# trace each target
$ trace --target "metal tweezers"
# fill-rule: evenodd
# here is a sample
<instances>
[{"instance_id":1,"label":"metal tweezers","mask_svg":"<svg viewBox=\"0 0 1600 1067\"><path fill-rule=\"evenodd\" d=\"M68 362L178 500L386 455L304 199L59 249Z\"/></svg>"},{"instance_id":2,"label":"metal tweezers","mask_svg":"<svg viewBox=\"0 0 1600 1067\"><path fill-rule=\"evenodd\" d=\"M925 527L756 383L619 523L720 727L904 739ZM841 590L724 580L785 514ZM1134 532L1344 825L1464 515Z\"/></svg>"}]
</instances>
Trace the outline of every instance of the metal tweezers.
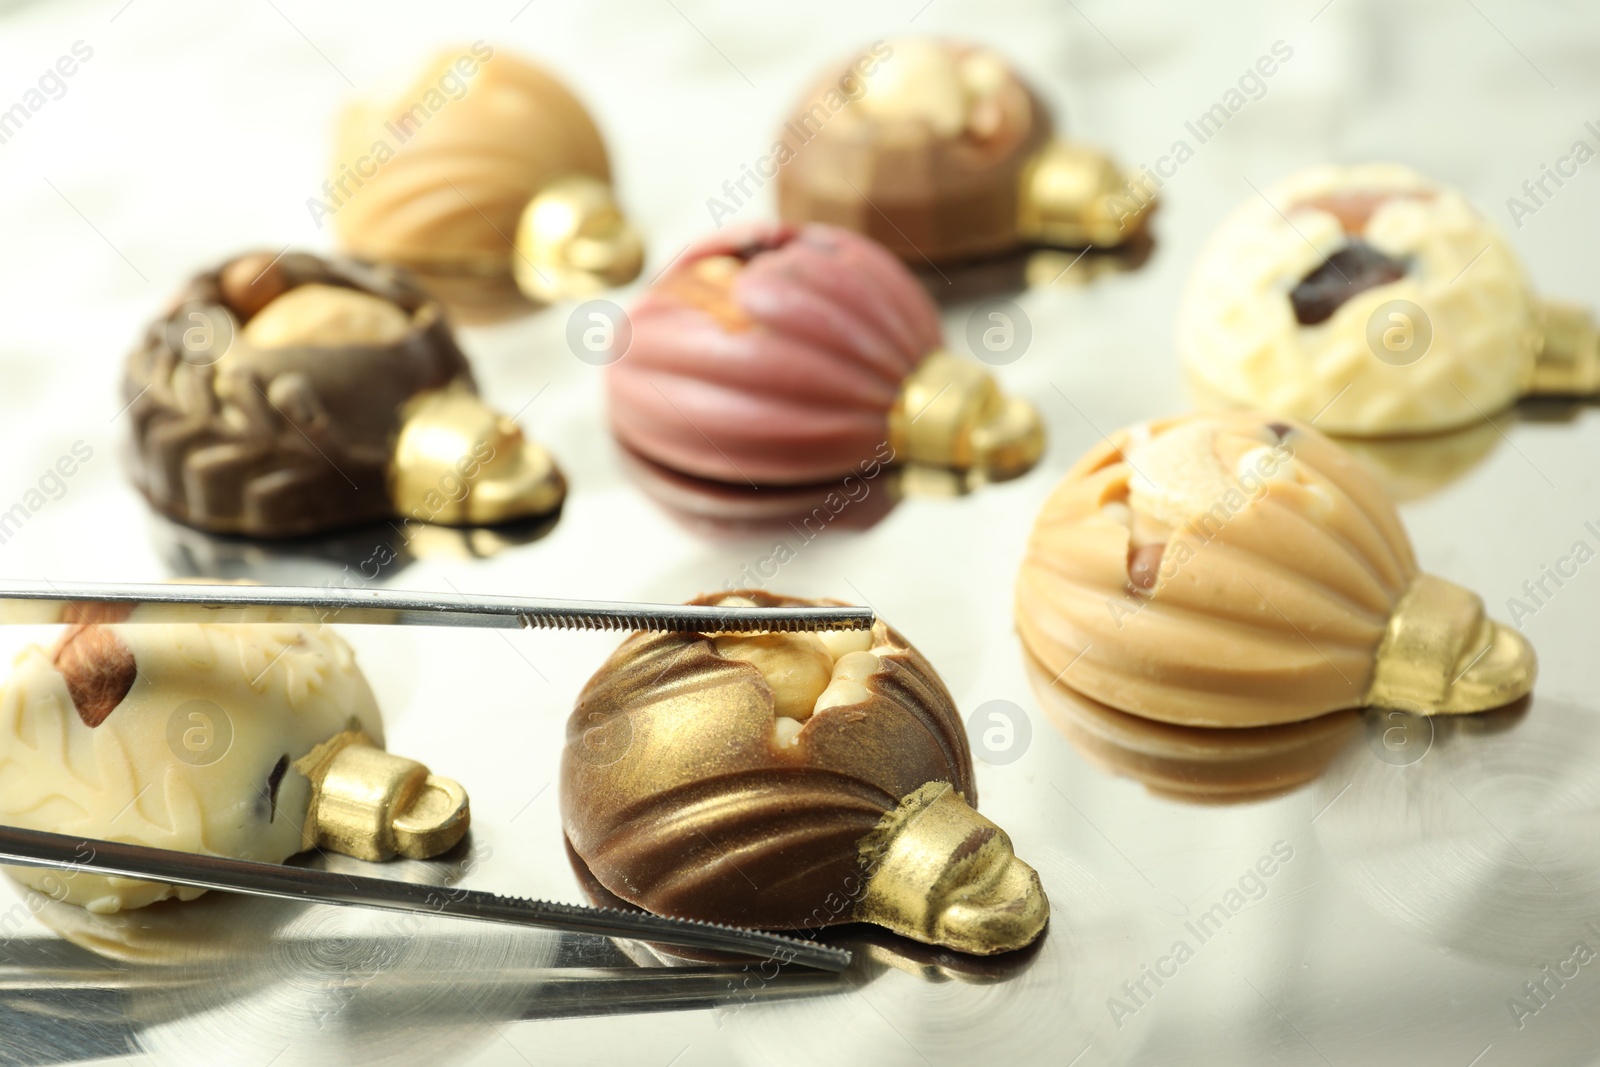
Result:
<instances>
[{"instance_id":1,"label":"metal tweezers","mask_svg":"<svg viewBox=\"0 0 1600 1067\"><path fill-rule=\"evenodd\" d=\"M0 624L43 624L90 622L159 623L340 623L507 628L575 628L680 632L752 632L867 629L876 619L869 608L832 606L752 607L554 600L317 587L175 584L167 585L30 583L0 582ZM0 826L0 863L132 878L275 898L431 914L649 941L681 947L729 952L840 972L851 964L849 951L777 934L629 911L509 898L479 890L424 885L289 865L240 860Z\"/></svg>"}]
</instances>

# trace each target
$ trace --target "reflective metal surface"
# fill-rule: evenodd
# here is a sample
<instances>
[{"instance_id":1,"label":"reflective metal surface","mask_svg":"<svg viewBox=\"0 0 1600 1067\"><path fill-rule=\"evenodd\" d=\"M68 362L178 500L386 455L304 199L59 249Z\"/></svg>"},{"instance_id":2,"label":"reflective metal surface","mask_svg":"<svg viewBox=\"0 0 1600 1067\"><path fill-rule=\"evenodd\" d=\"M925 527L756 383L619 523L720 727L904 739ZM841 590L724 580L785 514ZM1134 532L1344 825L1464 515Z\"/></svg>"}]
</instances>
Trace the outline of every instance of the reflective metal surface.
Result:
<instances>
[{"instance_id":1,"label":"reflective metal surface","mask_svg":"<svg viewBox=\"0 0 1600 1067\"><path fill-rule=\"evenodd\" d=\"M837 972L850 965L849 952L763 932L662 917L642 912L594 908L508 897L462 888L440 891L384 876L377 867L366 874L233 859L0 826L0 860L11 865L131 877L284 900L396 911L412 915L441 916L614 937L650 938L663 944L801 964Z\"/></svg>"},{"instance_id":2,"label":"reflective metal surface","mask_svg":"<svg viewBox=\"0 0 1600 1067\"><path fill-rule=\"evenodd\" d=\"M1222 213L1291 170L1329 160L1398 159L1462 188L1508 233L1543 297L1598 303L1600 171L1574 161L1574 142L1596 146L1595 15L1579 6L1361 0L1213 4L942 0L899 7L707 3L445 7L107 3L11 7L0 31L7 108L81 38L94 51L0 148L7 256L0 263L1 575L35 581L155 581L176 574L488 594L671 601L743 584L868 603L930 657L970 720L982 812L1006 829L1051 896L1052 921L1035 951L976 962L857 929L837 935L858 957L842 977L672 960L641 944L216 896L94 923L0 885L0 1062L572 1064L1439 1064L1448 1067L1600 1063L1600 657L1591 649L1600 594L1600 413L1587 404L1527 403L1455 438L1359 448L1398 497L1422 566L1471 588L1538 648L1541 672L1532 700L1506 711L1429 723L1373 711L1314 738L1273 740L1296 761L1280 774L1254 763L1223 803L1192 783L1226 776L1219 753L1114 734L1121 751L1156 746L1156 763L1087 747L1034 690L1011 621L1011 587L1032 515L1069 463L1116 426L1189 406L1171 344L1174 304L1189 265ZM303 552L192 535L152 516L118 470L120 364L126 350L190 271L246 247L333 246L313 215L340 102L452 41L484 38L542 59L576 83L614 146L618 191L647 240L646 281L717 222L761 217L772 192L747 178L816 69L868 41L910 31L974 36L1009 52L1061 112L1069 134L1161 171L1161 205L1142 264L1055 252L925 277L945 302L948 347L971 352L997 299L1027 315L1026 351L990 354L1001 387L1039 407L1050 435L1045 460L1023 479L974 489L917 477L882 479L826 521L790 523L726 494L684 518L658 503L604 431L600 369L573 353L570 305L462 335L484 394L552 450L573 490L557 525L513 537L361 531ZM451 871L404 861L385 873L520 896L583 901L564 847L553 785L568 712L617 635L349 627L398 749L450 768L474 796L473 862ZM1188 127L1235 89L1243 103L1202 141ZM1244 79L1277 40L1294 50L1271 78ZM0 633L7 651L53 634L18 626ZM93 458L57 466L81 440Z\"/></svg>"}]
</instances>

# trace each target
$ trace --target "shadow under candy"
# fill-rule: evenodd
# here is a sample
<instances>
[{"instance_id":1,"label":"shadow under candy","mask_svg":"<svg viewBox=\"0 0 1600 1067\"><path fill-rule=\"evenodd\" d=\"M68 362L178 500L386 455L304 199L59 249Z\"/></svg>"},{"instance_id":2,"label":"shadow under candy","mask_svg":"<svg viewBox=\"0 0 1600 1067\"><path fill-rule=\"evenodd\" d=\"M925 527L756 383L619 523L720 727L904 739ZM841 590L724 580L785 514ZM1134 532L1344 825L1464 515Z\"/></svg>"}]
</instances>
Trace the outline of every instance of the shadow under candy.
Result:
<instances>
[{"instance_id":1,"label":"shadow under candy","mask_svg":"<svg viewBox=\"0 0 1600 1067\"><path fill-rule=\"evenodd\" d=\"M773 535L794 535L804 544L827 530L868 530L886 517L900 501L908 499L949 499L968 495L990 482L982 471L959 471L914 464L881 467L876 475L852 474L837 481L793 486L760 486L731 484L690 476L663 466L619 444L618 451L627 478L683 527L698 535L720 540Z\"/></svg>"},{"instance_id":2,"label":"shadow under candy","mask_svg":"<svg viewBox=\"0 0 1600 1067\"><path fill-rule=\"evenodd\" d=\"M176 577L231 580L248 579L270 585L358 585L390 579L419 559L483 559L541 540L552 531L561 516L559 512L493 527L456 527L400 521L368 524L314 536L268 541L207 533L152 513L150 521L152 543L170 573Z\"/></svg>"},{"instance_id":3,"label":"shadow under candy","mask_svg":"<svg viewBox=\"0 0 1600 1067\"><path fill-rule=\"evenodd\" d=\"M1360 732L1361 713L1350 709L1295 723L1234 729L1206 729L1152 721L1111 708L1054 681L1032 655L1024 652L1026 674L1047 718L1089 763L1111 774L1140 781L1152 794L1193 804L1244 803L1284 795L1317 778Z\"/></svg>"},{"instance_id":4,"label":"shadow under candy","mask_svg":"<svg viewBox=\"0 0 1600 1067\"><path fill-rule=\"evenodd\" d=\"M1488 419L1447 432L1412 436L1368 437L1330 435L1376 478L1390 498L1400 503L1417 500L1442 489L1471 472L1487 458L1504 439L1504 427ZM1219 412L1240 410L1242 406L1213 391L1191 374L1186 374L1186 383L1197 410ZM1527 400L1495 416L1503 422L1524 416L1524 409L1537 402Z\"/></svg>"},{"instance_id":5,"label":"shadow under candy","mask_svg":"<svg viewBox=\"0 0 1600 1067\"><path fill-rule=\"evenodd\" d=\"M412 276L435 299L443 305L452 324L470 326L493 325L532 314L548 306L531 299L522 292L509 272L478 274L464 271L455 274L412 270Z\"/></svg>"},{"instance_id":6,"label":"shadow under candy","mask_svg":"<svg viewBox=\"0 0 1600 1067\"><path fill-rule=\"evenodd\" d=\"M1465 476L1481 464L1503 440L1503 430L1488 420L1447 433L1416 437L1370 438L1334 437L1337 441L1377 478L1390 498L1401 503L1421 499ZM1505 414L1514 418L1515 409Z\"/></svg>"},{"instance_id":7,"label":"shadow under candy","mask_svg":"<svg viewBox=\"0 0 1600 1067\"><path fill-rule=\"evenodd\" d=\"M1025 248L991 258L933 268L926 264L912 265L915 274L937 304L946 306L1015 295L1028 289L1085 286L1107 276L1138 271L1149 261L1157 245L1148 231L1113 249L1088 248L1084 249Z\"/></svg>"}]
</instances>

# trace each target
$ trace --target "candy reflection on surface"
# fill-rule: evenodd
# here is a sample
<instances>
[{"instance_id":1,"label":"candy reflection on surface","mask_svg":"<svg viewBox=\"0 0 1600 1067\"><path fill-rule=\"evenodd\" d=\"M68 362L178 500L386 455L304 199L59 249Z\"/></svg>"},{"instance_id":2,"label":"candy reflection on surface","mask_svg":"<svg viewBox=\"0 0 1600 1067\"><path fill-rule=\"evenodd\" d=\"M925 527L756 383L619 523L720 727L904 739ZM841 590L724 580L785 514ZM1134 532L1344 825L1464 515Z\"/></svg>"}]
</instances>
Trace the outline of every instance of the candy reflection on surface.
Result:
<instances>
[{"instance_id":1,"label":"candy reflection on surface","mask_svg":"<svg viewBox=\"0 0 1600 1067\"><path fill-rule=\"evenodd\" d=\"M1115 710L1052 681L1052 676L1025 652L1026 672L1043 712L1087 761L1110 773L1140 781L1154 794L1191 803L1218 804L1250 802L1289 793L1314 780L1361 730L1361 713L1349 709L1300 722L1223 730L1183 726L1159 722Z\"/></svg>"},{"instance_id":2,"label":"candy reflection on surface","mask_svg":"<svg viewBox=\"0 0 1600 1067\"><path fill-rule=\"evenodd\" d=\"M834 482L808 485L755 488L683 475L624 448L618 451L628 478L678 521L698 532L722 538L772 532L791 533L807 541L830 529L866 530L885 517L898 501L901 470L878 467L873 477L854 473Z\"/></svg>"},{"instance_id":3,"label":"candy reflection on surface","mask_svg":"<svg viewBox=\"0 0 1600 1067\"><path fill-rule=\"evenodd\" d=\"M268 585L329 586L358 587L390 581L418 560L447 559L486 559L542 539L555 528L559 516L555 514L489 527L377 524L349 528L322 535L266 541L206 533L156 514L149 515L150 540L169 573L179 578L246 580Z\"/></svg>"},{"instance_id":4,"label":"candy reflection on surface","mask_svg":"<svg viewBox=\"0 0 1600 1067\"><path fill-rule=\"evenodd\" d=\"M844 927L823 937L853 950L857 959L836 996L776 1003L754 998L725 1007L719 1015L741 1062L753 1064L857 1064L887 1067L972 1064L991 1054L1001 1045L1020 1062L1042 1061L1117 1064L1137 1062L1149 1026L1119 1028L1106 1002L1126 978L1129 959L1106 947L1151 944L1153 912L1112 891L1095 873L1060 850L1046 847L1038 853L1040 877L1052 898L1068 903L1052 916L1049 934L1022 952L978 959L918 944L868 928Z\"/></svg>"}]
</instances>

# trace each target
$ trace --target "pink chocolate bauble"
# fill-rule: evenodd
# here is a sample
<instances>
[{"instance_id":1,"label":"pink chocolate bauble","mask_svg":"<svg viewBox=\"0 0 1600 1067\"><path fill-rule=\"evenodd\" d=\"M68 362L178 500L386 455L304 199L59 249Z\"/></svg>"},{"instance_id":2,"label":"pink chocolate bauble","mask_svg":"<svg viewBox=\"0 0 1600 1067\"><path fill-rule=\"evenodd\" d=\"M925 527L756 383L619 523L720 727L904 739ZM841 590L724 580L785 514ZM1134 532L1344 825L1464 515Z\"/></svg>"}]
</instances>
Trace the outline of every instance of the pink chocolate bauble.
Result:
<instances>
[{"instance_id":1,"label":"pink chocolate bauble","mask_svg":"<svg viewBox=\"0 0 1600 1067\"><path fill-rule=\"evenodd\" d=\"M888 454L889 415L909 374L941 343L940 319L933 303L900 261L872 240L833 226L762 223L730 229L689 248L644 295L631 313L632 341L624 357L608 369L611 422L618 438L640 454L675 470L724 482L761 485L800 484L838 478Z\"/></svg>"}]
</instances>

